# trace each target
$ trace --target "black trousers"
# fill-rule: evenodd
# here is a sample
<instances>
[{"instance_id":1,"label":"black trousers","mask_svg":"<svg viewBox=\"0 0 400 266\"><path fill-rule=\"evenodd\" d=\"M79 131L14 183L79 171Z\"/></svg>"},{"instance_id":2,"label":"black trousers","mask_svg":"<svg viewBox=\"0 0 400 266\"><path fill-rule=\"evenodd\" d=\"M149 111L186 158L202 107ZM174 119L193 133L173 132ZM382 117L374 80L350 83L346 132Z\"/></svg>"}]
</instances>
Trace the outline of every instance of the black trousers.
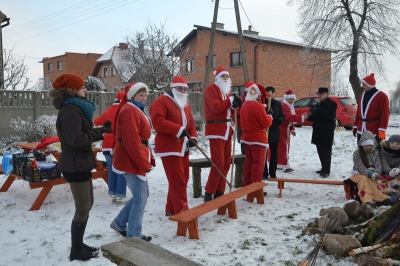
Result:
<instances>
[{"instance_id":1,"label":"black trousers","mask_svg":"<svg viewBox=\"0 0 400 266\"><path fill-rule=\"evenodd\" d=\"M266 159L265 163L263 177L276 177L277 164L278 154L278 143L269 143L270 160L269 167L268 166L268 162Z\"/></svg>"},{"instance_id":2,"label":"black trousers","mask_svg":"<svg viewBox=\"0 0 400 266\"><path fill-rule=\"evenodd\" d=\"M377 142L378 146L377 145L377 150L380 152L382 148L380 144L381 140L381 138L380 140L378 134L375 138ZM361 134L358 134L357 132L357 145L359 141L360 140Z\"/></svg>"},{"instance_id":3,"label":"black trousers","mask_svg":"<svg viewBox=\"0 0 400 266\"><path fill-rule=\"evenodd\" d=\"M318 154L321 164L322 168L321 169L322 173L330 173L331 163L332 150L332 146L326 146L316 145L317 150Z\"/></svg>"}]
</instances>

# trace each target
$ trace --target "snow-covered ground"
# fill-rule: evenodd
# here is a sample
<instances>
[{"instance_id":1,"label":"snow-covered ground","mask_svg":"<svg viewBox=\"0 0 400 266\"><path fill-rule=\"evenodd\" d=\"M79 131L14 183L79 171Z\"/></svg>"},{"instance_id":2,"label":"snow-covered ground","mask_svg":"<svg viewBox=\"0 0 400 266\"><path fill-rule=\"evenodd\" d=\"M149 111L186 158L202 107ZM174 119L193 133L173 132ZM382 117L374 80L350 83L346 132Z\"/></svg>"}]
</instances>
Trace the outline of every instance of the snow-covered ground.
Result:
<instances>
[{"instance_id":1,"label":"snow-covered ground","mask_svg":"<svg viewBox=\"0 0 400 266\"><path fill-rule=\"evenodd\" d=\"M271 182L265 189L268 194L263 205L247 202L242 199L237 199L238 220L231 219L227 216L218 216L214 211L198 218L200 240L192 240L187 237L176 237L177 223L169 220L164 215L165 202L167 190L167 182L161 161L157 158L157 168L150 173L149 181L150 193L143 222L143 233L153 237L152 243L205 265L297 265L315 246L310 236L301 236L301 230L314 218L319 216L320 209L335 206L342 206L346 200L343 186L331 186L289 183L285 185L282 198L278 198L278 190L276 182ZM70 236L70 225L74 210L73 199L67 184L54 187L39 211L28 211L40 190L30 188L26 181L16 180L8 191L0 194L0 265L116 265L101 256L86 262L69 262ZM122 207L111 204L106 183L102 180L93 180L95 201L89 220L85 236L85 243L97 246L121 240L120 236L108 226ZM314 171L321 169L315 146L310 143L312 130L310 127L296 128L297 136L292 139L290 164L296 170L289 174L278 171L278 177L317 179L321 178ZM352 154L356 147L356 141L350 131L342 130L335 134L335 144L333 148L332 165L330 180L342 180L348 177L352 164ZM316 265L354 265L350 258L337 259L321 250ZM400 134L400 116L391 116L390 127L386 135ZM203 203L203 198L193 198L191 178L187 189L190 207ZM206 183L209 169L203 169L202 174L202 185ZM200 152L194 151L190 158L199 158L203 156ZM0 186L5 182L6 176L0 175ZM236 145L236 154L240 153L239 145Z\"/></svg>"}]
</instances>

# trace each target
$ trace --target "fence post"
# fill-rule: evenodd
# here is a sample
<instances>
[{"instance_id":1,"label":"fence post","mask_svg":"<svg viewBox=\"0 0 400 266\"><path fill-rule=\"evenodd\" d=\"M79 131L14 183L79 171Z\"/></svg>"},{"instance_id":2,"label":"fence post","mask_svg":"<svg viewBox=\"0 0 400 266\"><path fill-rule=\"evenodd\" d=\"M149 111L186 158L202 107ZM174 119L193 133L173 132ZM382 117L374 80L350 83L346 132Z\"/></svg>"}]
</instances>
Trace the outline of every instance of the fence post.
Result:
<instances>
[{"instance_id":1,"label":"fence post","mask_svg":"<svg viewBox=\"0 0 400 266\"><path fill-rule=\"evenodd\" d=\"M108 97L106 96L109 96L105 93L99 92L100 101L99 102L100 115L102 115L107 108L107 104L106 102Z\"/></svg>"},{"instance_id":2,"label":"fence post","mask_svg":"<svg viewBox=\"0 0 400 266\"><path fill-rule=\"evenodd\" d=\"M34 104L34 115L33 120L35 120L43 113L42 110L42 101L41 92L39 91L34 91L33 94L31 94L33 98L32 101L33 106Z\"/></svg>"}]
</instances>

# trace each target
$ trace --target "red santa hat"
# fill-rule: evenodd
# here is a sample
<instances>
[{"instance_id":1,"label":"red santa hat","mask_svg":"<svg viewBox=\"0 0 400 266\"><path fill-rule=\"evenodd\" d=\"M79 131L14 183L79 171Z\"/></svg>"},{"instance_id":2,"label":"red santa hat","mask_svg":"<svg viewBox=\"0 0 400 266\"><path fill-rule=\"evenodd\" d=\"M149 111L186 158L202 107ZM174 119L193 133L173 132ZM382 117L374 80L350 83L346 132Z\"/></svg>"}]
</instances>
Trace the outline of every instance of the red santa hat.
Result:
<instances>
[{"instance_id":1,"label":"red santa hat","mask_svg":"<svg viewBox=\"0 0 400 266\"><path fill-rule=\"evenodd\" d=\"M284 100L289 99L294 99L295 101L296 97L296 96L292 90L287 90L284 95Z\"/></svg>"},{"instance_id":2,"label":"red santa hat","mask_svg":"<svg viewBox=\"0 0 400 266\"><path fill-rule=\"evenodd\" d=\"M250 82L246 82L246 86L245 91L247 92L245 100L248 101L256 100L261 94L260 90L256 83L252 82L248 81Z\"/></svg>"},{"instance_id":3,"label":"red santa hat","mask_svg":"<svg viewBox=\"0 0 400 266\"><path fill-rule=\"evenodd\" d=\"M370 88L374 88L376 84L376 81L374 77L374 73L371 73L365 77L361 80L362 83L366 85Z\"/></svg>"},{"instance_id":4,"label":"red santa hat","mask_svg":"<svg viewBox=\"0 0 400 266\"><path fill-rule=\"evenodd\" d=\"M116 95L116 97L115 95L116 100L122 100L123 96L124 98L125 92L119 90Z\"/></svg>"},{"instance_id":5,"label":"red santa hat","mask_svg":"<svg viewBox=\"0 0 400 266\"><path fill-rule=\"evenodd\" d=\"M186 87L186 88L188 87L187 84L186 80L183 77L179 76L175 76L172 81L170 86L171 88L176 87Z\"/></svg>"},{"instance_id":6,"label":"red santa hat","mask_svg":"<svg viewBox=\"0 0 400 266\"><path fill-rule=\"evenodd\" d=\"M265 103L267 97L267 93L265 87L264 88L261 84L257 84L258 87L261 93L261 102L264 103Z\"/></svg>"},{"instance_id":7,"label":"red santa hat","mask_svg":"<svg viewBox=\"0 0 400 266\"><path fill-rule=\"evenodd\" d=\"M229 76L229 72L227 70L224 66L220 66L212 73L215 75L215 79L216 81L219 76L220 78L220 76L225 74Z\"/></svg>"},{"instance_id":8,"label":"red santa hat","mask_svg":"<svg viewBox=\"0 0 400 266\"><path fill-rule=\"evenodd\" d=\"M145 88L148 94L149 92L149 90L146 84L140 82L134 83L128 84L125 88L126 99L131 100L136 94L141 89Z\"/></svg>"}]
</instances>

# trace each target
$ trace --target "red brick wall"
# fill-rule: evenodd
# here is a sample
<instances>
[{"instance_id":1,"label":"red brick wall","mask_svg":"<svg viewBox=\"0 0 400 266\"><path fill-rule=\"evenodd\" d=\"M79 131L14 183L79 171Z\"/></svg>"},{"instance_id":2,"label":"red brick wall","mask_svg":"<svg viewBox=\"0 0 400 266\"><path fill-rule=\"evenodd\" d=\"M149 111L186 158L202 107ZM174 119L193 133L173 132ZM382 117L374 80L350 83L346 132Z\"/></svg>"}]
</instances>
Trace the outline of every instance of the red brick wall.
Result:
<instances>
[{"instance_id":1,"label":"red brick wall","mask_svg":"<svg viewBox=\"0 0 400 266\"><path fill-rule=\"evenodd\" d=\"M43 60L43 69L44 77L46 77L52 81L61 75L66 73L70 73L78 75L83 79L87 79L87 77L91 75L96 63L97 59L100 58L101 54L97 54L89 53L90 54L70 53L68 52L63 55L46 59ZM48 72L48 66L49 62L53 64L53 71ZM57 63L58 61L62 61L62 70L58 70Z\"/></svg>"},{"instance_id":2,"label":"red brick wall","mask_svg":"<svg viewBox=\"0 0 400 266\"><path fill-rule=\"evenodd\" d=\"M268 42L264 42L256 47L259 42L252 41L245 38L244 42L249 79L258 83L264 86L274 86L276 90L275 97L283 97L284 92L289 89L293 90L298 98L316 93L318 87L326 87L330 88L330 53L316 50L307 55L304 54L302 47L280 44ZM233 86L245 86L243 67L230 67L230 53L236 52L240 52L240 46L238 36L230 35L224 35L218 32L216 32L213 53L216 57L216 66L224 65L228 70L231 77ZM206 59L208 52L211 30L197 30L197 35L184 48L189 48L188 53L182 61L184 62L189 58L194 58L194 73L186 73L184 68L183 74L188 82L204 82ZM209 83L214 82L213 69L209 78ZM256 67L258 73L253 73ZM257 66L255 67L255 62L256 60Z\"/></svg>"}]
</instances>

